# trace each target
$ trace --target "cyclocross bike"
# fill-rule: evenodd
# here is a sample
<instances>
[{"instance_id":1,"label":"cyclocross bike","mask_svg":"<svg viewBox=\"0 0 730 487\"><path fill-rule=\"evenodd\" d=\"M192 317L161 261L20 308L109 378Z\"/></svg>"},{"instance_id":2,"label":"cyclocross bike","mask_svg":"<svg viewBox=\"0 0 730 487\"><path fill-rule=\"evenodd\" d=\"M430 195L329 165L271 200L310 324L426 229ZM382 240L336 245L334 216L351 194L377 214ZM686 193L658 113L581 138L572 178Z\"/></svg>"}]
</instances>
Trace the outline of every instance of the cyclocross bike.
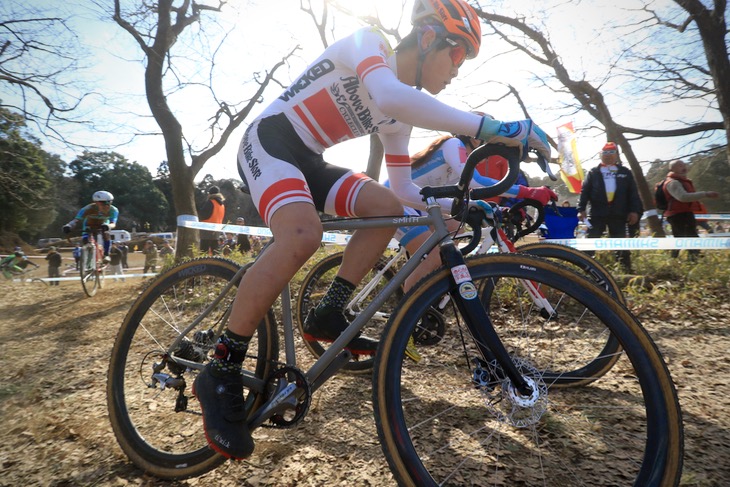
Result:
<instances>
[{"instance_id":1,"label":"cyclocross bike","mask_svg":"<svg viewBox=\"0 0 730 487\"><path fill-rule=\"evenodd\" d=\"M617 300L574 271L544 259L519 253L482 255L465 259L452 240L435 197L455 197L454 215L465 215L469 200L500 194L515 181L519 162L513 151L486 145L471 153L459 185L422 189L429 215L403 221L402 216L363 219L348 218L323 221L325 231L412 225L432 225L434 232L328 349L305 371L298 366L290 288L285 286L276 312L272 307L257 328L244 363L244 402L255 440L257 427L290 428L305 419L313 394L352 358L346 346L419 264L422 256L438 246L444 264L410 290L392 313L380 339L373 372L373 410L381 445L396 482L402 485L514 484L533 485L678 485L682 469L683 437L681 413L674 385L659 350L634 316ZM218 257L186 261L162 273L140 294L125 317L113 347L108 374L107 398L111 423L121 448L138 467L155 476L172 479L201 475L226 461L207 446L198 401L188 401L193 380L208 360L217 337L225 330L238 283L248 267ZM457 311L438 347L423 347L418 363L403 358L407 345L420 320L447 292ZM476 162L496 152L510 159L510 173L493 188L468 191ZM619 361L598 380L591 369L604 348L607 328L622 346ZM523 279L536 285L553 310L544 317L519 283ZM284 338L284 357L279 357L279 318Z\"/></svg>"},{"instance_id":2,"label":"cyclocross bike","mask_svg":"<svg viewBox=\"0 0 730 487\"><path fill-rule=\"evenodd\" d=\"M460 250L466 255L476 248L476 255L486 254L496 241L499 252L520 252L547 258L568 266L583 274L625 304L625 299L621 290L609 271L601 264L589 256L568 246L542 242L526 244L515 248L514 242L534 232L544 220L544 206L537 201L528 199L519 202L511 208L495 208L492 214L480 222L475 221L476 236L471 232L453 238L458 241L468 237L471 242ZM303 324L310 308L320 301L339 270L344 253L340 251L328 255L313 265L303 280L296 301L296 322L300 335L304 337ZM358 286L344 309L345 315L351 320L361 312L375 295L390 281L398 270L399 263L408 259L406 248L399 245L397 250L379 261ZM424 316L414 332L414 346L425 346L437 344L443 336L446 324L445 307L451 302L447 295ZM392 295L373 316L365 329L370 336L379 336L393 311L404 295L400 289ZM599 355L604 373L618 360L619 343L606 329L605 346ZM359 372L368 372L372 369L374 361L373 357L353 357L352 361L345 365L344 369ZM316 357L322 356L328 343L302 338L307 349ZM534 217L527 218L525 209L533 208ZM533 295L536 306L540 306L538 292ZM480 224L487 226L481 230ZM594 370L594 377L599 371Z\"/></svg>"},{"instance_id":3,"label":"cyclocross bike","mask_svg":"<svg viewBox=\"0 0 730 487\"><path fill-rule=\"evenodd\" d=\"M97 290L102 288L104 279L104 274L108 265L104 260L104 256L101 230L89 229L88 243L83 245L79 269L81 284L85 293L88 297L92 297L96 294Z\"/></svg>"}]
</instances>

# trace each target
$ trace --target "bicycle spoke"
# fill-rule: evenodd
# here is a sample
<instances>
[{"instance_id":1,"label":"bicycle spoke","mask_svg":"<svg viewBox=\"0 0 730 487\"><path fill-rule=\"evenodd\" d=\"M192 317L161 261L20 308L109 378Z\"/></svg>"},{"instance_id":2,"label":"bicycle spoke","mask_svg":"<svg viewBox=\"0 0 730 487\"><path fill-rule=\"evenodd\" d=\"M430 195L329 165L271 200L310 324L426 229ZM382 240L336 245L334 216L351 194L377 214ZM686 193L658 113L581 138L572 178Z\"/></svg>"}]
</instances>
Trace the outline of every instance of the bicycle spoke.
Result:
<instances>
[{"instance_id":1,"label":"bicycle spoke","mask_svg":"<svg viewBox=\"0 0 730 487\"><path fill-rule=\"evenodd\" d=\"M660 408L677 406L673 394L658 408L654 370L633 365L655 351L631 342L631 351L603 353L609 332L606 321L623 333L625 324L633 324L627 311L602 306L612 300L589 303L595 290L579 281L581 300L565 292L559 279L540 283L539 289L556 313L546 318L516 278L489 278L488 292L481 294L494 326L518 371L530 386L530 395L519 394L498 364L484 361L477 343L451 308L444 310L448 331L437 347L419 347L421 362L394 359L405 349L410 330L417 326L419 315L438 303L443 291L440 287L406 298L386 330L376 372L377 384L373 395L382 443L387 457L402 483L449 485L603 485L644 485L640 479L656 464L645 459L666 447L658 437L681 427L670 422ZM674 448L662 453L673 457L681 445L673 436ZM595 365L610 363L608 369ZM657 461L658 470L666 467ZM586 387L573 387L580 382Z\"/></svg>"}]
</instances>

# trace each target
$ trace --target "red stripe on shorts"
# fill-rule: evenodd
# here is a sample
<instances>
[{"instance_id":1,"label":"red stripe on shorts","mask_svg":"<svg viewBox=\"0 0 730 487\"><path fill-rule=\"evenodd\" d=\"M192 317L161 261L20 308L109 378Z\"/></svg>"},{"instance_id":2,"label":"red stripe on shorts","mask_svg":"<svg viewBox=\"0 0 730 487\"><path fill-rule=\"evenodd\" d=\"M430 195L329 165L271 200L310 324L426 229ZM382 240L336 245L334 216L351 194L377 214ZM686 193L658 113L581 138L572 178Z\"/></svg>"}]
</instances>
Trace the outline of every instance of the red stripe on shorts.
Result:
<instances>
[{"instance_id":1,"label":"red stripe on shorts","mask_svg":"<svg viewBox=\"0 0 730 487\"><path fill-rule=\"evenodd\" d=\"M304 180L290 178L276 182L264 191L259 201L259 210L268 226L271 215L271 211L275 209L277 205L286 200L297 198L304 198L313 203L311 194Z\"/></svg>"}]
</instances>

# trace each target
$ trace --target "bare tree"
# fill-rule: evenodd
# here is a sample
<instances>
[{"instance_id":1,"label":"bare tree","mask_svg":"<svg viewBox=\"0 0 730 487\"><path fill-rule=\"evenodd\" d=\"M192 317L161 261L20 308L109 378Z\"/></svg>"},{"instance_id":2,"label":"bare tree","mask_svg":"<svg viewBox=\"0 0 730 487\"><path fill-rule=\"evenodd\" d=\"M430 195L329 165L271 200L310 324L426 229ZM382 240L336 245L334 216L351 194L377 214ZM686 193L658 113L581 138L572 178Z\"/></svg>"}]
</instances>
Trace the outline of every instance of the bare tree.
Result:
<instances>
[{"instance_id":1,"label":"bare tree","mask_svg":"<svg viewBox=\"0 0 730 487\"><path fill-rule=\"evenodd\" d=\"M145 78L145 87L148 104L154 118L161 130L164 139L172 189L174 207L178 214L197 215L194 194L194 178L208 161L222 150L234 130L241 125L256 103L260 102L263 92L271 81L275 81L274 73L285 64L292 51L263 75L253 75L258 87L250 99L239 106L214 97L217 104L215 112L210 114L210 139L204 150L197 150L187 141L183 128L168 101L168 95L185 87L185 75L177 71L173 55L173 48L188 27L202 22L204 12L213 15L220 12L225 2L210 6L202 2L163 0L151 3L144 2L123 13L120 0L114 0L114 21L133 37L143 52L146 61ZM177 258L191 254L191 244L197 243L197 232L181 228L178 234ZM216 59L201 60L213 69ZM178 80L174 88L165 88L171 84L165 79ZM214 93L211 73L208 89Z\"/></svg>"},{"instance_id":2,"label":"bare tree","mask_svg":"<svg viewBox=\"0 0 730 487\"><path fill-rule=\"evenodd\" d=\"M46 11L16 2L4 2L0 9L0 75L0 107L23 115L26 121L33 123L42 134L65 142L65 138L59 131L58 125L68 123L92 125L90 121L82 119L77 109L84 99L94 94L85 91L87 87L79 81L78 73L83 67L79 60L83 58L83 51L78 39L64 17L47 15Z\"/></svg>"},{"instance_id":3,"label":"bare tree","mask_svg":"<svg viewBox=\"0 0 730 487\"><path fill-rule=\"evenodd\" d=\"M683 23L678 25L664 22L664 24L684 34L689 24L694 23L698 30L704 46L704 52L713 81L719 109L722 115L727 140L730 141L730 59L728 55L728 45L725 40L728 33L725 16L727 11L727 0L714 0L714 9L709 9L699 0L674 0L690 15ZM730 164L730 145L726 145L728 164Z\"/></svg>"},{"instance_id":4,"label":"bare tree","mask_svg":"<svg viewBox=\"0 0 730 487\"><path fill-rule=\"evenodd\" d=\"M646 209L654 208L653 196L630 142L630 135L653 137L670 137L721 129L721 123L698 123L671 130L649 130L641 128L626 127L617 122L599 87L584 79L574 79L546 36L535 28L528 25L525 20L487 12L480 10L479 14L498 36L514 48L526 54L532 59L552 70L556 78L578 102L580 109L584 110L603 125L608 139L614 141L619 145L635 176L640 195ZM655 216L649 216L650 229L657 235L664 235L659 219ZM504 25L515 30L510 32L504 31Z\"/></svg>"}]
</instances>

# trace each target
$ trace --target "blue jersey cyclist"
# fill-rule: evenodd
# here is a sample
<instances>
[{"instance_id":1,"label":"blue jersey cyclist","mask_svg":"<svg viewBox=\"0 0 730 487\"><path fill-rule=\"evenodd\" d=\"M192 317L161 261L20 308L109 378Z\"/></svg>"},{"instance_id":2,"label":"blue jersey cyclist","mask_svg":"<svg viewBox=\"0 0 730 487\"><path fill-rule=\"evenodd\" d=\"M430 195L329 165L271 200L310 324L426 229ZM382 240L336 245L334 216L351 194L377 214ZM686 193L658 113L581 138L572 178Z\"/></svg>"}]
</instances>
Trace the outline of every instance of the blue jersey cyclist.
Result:
<instances>
[{"instance_id":1,"label":"blue jersey cyclist","mask_svg":"<svg viewBox=\"0 0 730 487\"><path fill-rule=\"evenodd\" d=\"M320 246L323 231L318 211L334 215L360 217L402 215L404 202L415 209L425 209L419 186L412 181L408 147L412 126L461 134L521 148L524 158L531 146L549 160L550 151L545 134L529 120L505 123L445 105L431 96L441 92L458 73L461 63L478 55L482 31L475 10L463 0L416 0L411 18L413 29L394 50L380 31L366 27L330 45L307 69L249 125L238 151L239 173L250 191L255 206L275 238L244 275L239 285L225 333L220 337L214 355L195 380L192 391L201 403L206 438L211 448L229 458L242 459L252 454L254 443L245 420L241 371L250 339L283 288ZM334 341L349 324L342 311L354 288L381 256L394 232L391 227L355 231L348 244L338 274L322 301L307 318L303 328L311 340ZM325 162L323 153L327 148L349 139L377 133L383 145L391 190L362 174ZM360 335L346 346L355 354L372 354L377 349L377 340ZM442 207L450 209L452 200L442 200Z\"/></svg>"},{"instance_id":2,"label":"blue jersey cyclist","mask_svg":"<svg viewBox=\"0 0 730 487\"><path fill-rule=\"evenodd\" d=\"M73 219L63 227L63 232L67 234L71 232L80 221L82 225L82 241L85 246L89 241L89 235L101 232L103 237L104 260L108 262L111 243L109 230L115 228L119 213L118 209L112 205L114 197L109 191L97 191L92 196L93 202L81 208Z\"/></svg>"},{"instance_id":3,"label":"blue jersey cyclist","mask_svg":"<svg viewBox=\"0 0 730 487\"><path fill-rule=\"evenodd\" d=\"M457 183L463 170L468 153L480 145L481 141L469 136L446 136L438 137L426 148L411 157L411 177L418 187L452 185ZM399 227L394 236L412 255L428 237L432 231L426 226ZM557 194L547 187L532 187L516 184L501 195L506 198L530 198L545 204L552 200L557 200ZM404 292L406 292L423 277L440 265L439 252L434 249L404 283ZM475 172L470 187L474 188L490 186L498 181ZM406 206L404 210L405 215L424 215L425 212ZM460 223L450 219L446 225L455 232ZM390 187L390 181L385 181L385 185Z\"/></svg>"}]
</instances>

